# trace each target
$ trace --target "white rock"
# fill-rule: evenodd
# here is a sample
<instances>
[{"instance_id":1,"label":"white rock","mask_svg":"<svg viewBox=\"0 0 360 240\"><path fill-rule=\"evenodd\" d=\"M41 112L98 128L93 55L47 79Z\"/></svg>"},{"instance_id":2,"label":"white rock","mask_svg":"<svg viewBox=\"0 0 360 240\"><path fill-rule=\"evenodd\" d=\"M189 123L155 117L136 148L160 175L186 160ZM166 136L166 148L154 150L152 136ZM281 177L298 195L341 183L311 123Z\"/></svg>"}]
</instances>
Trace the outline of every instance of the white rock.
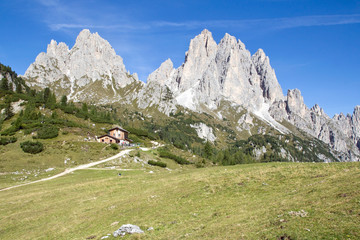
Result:
<instances>
[{"instance_id":1,"label":"white rock","mask_svg":"<svg viewBox=\"0 0 360 240\"><path fill-rule=\"evenodd\" d=\"M124 236L126 234L143 233L145 232L139 228L141 227L139 227L135 225L129 224L124 224L126 225L122 225L118 230L114 231L113 236L115 237L120 236Z\"/></svg>"},{"instance_id":2,"label":"white rock","mask_svg":"<svg viewBox=\"0 0 360 240\"><path fill-rule=\"evenodd\" d=\"M214 142L216 139L216 137L213 132L213 129L205 124L201 122L202 123L190 124L190 126L196 130L198 137L205 140L206 141Z\"/></svg>"}]
</instances>

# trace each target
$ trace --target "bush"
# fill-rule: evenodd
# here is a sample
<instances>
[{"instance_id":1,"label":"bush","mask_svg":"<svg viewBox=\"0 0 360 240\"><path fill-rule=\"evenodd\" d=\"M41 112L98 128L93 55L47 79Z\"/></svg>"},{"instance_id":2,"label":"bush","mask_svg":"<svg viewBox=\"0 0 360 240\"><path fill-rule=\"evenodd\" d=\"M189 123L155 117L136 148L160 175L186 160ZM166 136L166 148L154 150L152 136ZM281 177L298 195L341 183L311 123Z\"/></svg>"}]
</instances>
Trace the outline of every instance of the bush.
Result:
<instances>
[{"instance_id":1,"label":"bush","mask_svg":"<svg viewBox=\"0 0 360 240\"><path fill-rule=\"evenodd\" d=\"M114 150L118 150L119 148L119 146L117 144L113 143L109 146Z\"/></svg>"},{"instance_id":2,"label":"bush","mask_svg":"<svg viewBox=\"0 0 360 240\"><path fill-rule=\"evenodd\" d=\"M151 140L156 140L158 139L158 135L152 132L146 131L148 130L134 128L130 127L127 126L126 129L130 132L132 132L130 133L139 137L145 137Z\"/></svg>"},{"instance_id":3,"label":"bush","mask_svg":"<svg viewBox=\"0 0 360 240\"><path fill-rule=\"evenodd\" d=\"M58 136L59 129L58 128L54 126L49 125L41 128L37 131L37 136L32 138L37 139L47 139L54 138Z\"/></svg>"},{"instance_id":4,"label":"bush","mask_svg":"<svg viewBox=\"0 0 360 240\"><path fill-rule=\"evenodd\" d=\"M150 160L148 162L149 165L158 166L164 168L166 168L167 164L160 161L156 161Z\"/></svg>"},{"instance_id":5,"label":"bush","mask_svg":"<svg viewBox=\"0 0 360 240\"><path fill-rule=\"evenodd\" d=\"M37 142L27 141L26 142L22 142L20 145L22 149L24 152L34 154L42 152L44 148L42 143L41 142Z\"/></svg>"},{"instance_id":6,"label":"bush","mask_svg":"<svg viewBox=\"0 0 360 240\"><path fill-rule=\"evenodd\" d=\"M13 143L17 141L17 138L13 137L7 138L2 137L1 139L0 137L0 145L6 145L10 143Z\"/></svg>"},{"instance_id":7,"label":"bush","mask_svg":"<svg viewBox=\"0 0 360 240\"><path fill-rule=\"evenodd\" d=\"M169 152L162 150L163 151L159 151L159 156L164 158L168 158L173 160L177 162L177 163L182 165L186 164L190 164L190 162L183 158L179 156L177 156Z\"/></svg>"}]
</instances>

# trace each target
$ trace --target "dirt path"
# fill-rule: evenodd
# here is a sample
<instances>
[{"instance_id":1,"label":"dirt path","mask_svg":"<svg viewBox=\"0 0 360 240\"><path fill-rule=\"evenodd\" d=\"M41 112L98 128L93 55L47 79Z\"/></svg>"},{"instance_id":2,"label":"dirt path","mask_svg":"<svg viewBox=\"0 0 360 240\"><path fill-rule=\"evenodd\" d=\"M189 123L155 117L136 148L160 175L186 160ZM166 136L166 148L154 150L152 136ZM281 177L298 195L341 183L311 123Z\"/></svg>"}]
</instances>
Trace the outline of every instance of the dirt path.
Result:
<instances>
[{"instance_id":1,"label":"dirt path","mask_svg":"<svg viewBox=\"0 0 360 240\"><path fill-rule=\"evenodd\" d=\"M65 175L75 171L77 170L86 169L105 162L113 160L122 156L128 153L134 149L126 149L128 150L124 150L117 154L111 157L101 160L94 162L93 162L86 164L80 165L76 167L67 169L63 172L50 177L34 181L22 184L9 187L1 189L0 190L1 191L9 190L15 188L22 186L28 185L40 182L51 180Z\"/></svg>"}]
</instances>

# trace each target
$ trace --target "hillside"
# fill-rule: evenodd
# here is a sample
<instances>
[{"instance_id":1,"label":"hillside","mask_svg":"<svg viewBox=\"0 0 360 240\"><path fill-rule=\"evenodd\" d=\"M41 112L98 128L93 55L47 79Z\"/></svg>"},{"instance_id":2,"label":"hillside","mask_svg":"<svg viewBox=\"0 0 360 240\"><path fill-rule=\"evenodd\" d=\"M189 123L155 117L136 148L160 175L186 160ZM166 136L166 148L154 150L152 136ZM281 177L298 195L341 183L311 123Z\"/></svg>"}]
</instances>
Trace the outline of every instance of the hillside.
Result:
<instances>
[{"instance_id":1,"label":"hillside","mask_svg":"<svg viewBox=\"0 0 360 240\"><path fill-rule=\"evenodd\" d=\"M57 169L53 174L75 164L79 164L112 154L100 149L109 149L95 142L95 137L104 133L113 125L123 126L131 132L130 138L136 143L151 147L151 140L169 144L169 152L188 151L187 157L196 156L197 161L191 161L197 168L212 165L231 165L245 163L279 161L302 161L307 162L330 161L339 161L333 151L329 151L328 146L320 141L309 136L305 133L294 129L295 134L281 134L263 122L254 118L244 109L238 106L232 106L229 102L223 101L217 110L224 112L220 119L210 114L190 111L179 106L176 112L167 115L155 107L149 107L145 109L126 103L117 103L104 105L74 102L68 99L65 95L57 96L48 88L41 90L30 89L25 83L23 90L14 91L9 89L1 92L0 100L3 104L1 127L1 138L4 143L1 147L2 164L0 165L3 179L8 174L8 184L13 172L23 172L16 179L32 178L31 176L39 176L39 168L43 171L49 168ZM45 146L45 150L38 154L23 153L19 144L32 139L39 141ZM244 123L239 126L235 119L245 116ZM245 130L238 131L240 126ZM14 140L18 142L9 143Z\"/></svg>"},{"instance_id":2,"label":"hillside","mask_svg":"<svg viewBox=\"0 0 360 240\"><path fill-rule=\"evenodd\" d=\"M1 192L0 233L1 239L99 239L116 230L123 224L131 223L139 226L146 232L142 235L130 236L125 239L349 239L360 239L360 233L358 227L360 223L360 179L358 163L269 163L194 169L179 169L171 171L156 167L136 168L124 165L122 167L135 170L121 170L122 176L118 176L119 170L103 169L84 170L50 181ZM154 230L146 231L151 226Z\"/></svg>"}]
</instances>

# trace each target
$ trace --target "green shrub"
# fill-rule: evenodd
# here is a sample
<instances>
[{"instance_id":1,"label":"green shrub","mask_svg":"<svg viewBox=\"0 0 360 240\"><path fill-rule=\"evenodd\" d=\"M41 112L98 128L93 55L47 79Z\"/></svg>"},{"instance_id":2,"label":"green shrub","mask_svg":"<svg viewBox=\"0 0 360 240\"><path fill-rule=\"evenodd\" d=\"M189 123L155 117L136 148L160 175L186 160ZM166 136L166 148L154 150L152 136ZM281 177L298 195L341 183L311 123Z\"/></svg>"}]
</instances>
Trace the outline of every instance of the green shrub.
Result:
<instances>
[{"instance_id":1,"label":"green shrub","mask_svg":"<svg viewBox=\"0 0 360 240\"><path fill-rule=\"evenodd\" d=\"M164 158L168 158L173 160L177 162L177 163L182 165L186 164L190 164L190 162L183 158L179 156L177 156L169 152L162 150L160 151L159 152L159 156Z\"/></svg>"},{"instance_id":2,"label":"green shrub","mask_svg":"<svg viewBox=\"0 0 360 240\"><path fill-rule=\"evenodd\" d=\"M28 141L20 143L20 144L21 147L24 152L34 154L42 152L44 148L42 143L41 142L37 142Z\"/></svg>"},{"instance_id":3,"label":"green shrub","mask_svg":"<svg viewBox=\"0 0 360 240\"><path fill-rule=\"evenodd\" d=\"M152 132L150 132L144 129L133 128L131 127L126 127L126 129L130 132L132 132L130 133L139 137L145 137L151 140L157 140L159 138L158 135Z\"/></svg>"},{"instance_id":4,"label":"green shrub","mask_svg":"<svg viewBox=\"0 0 360 240\"><path fill-rule=\"evenodd\" d=\"M118 150L119 148L119 146L117 144L113 143L109 146L114 150Z\"/></svg>"},{"instance_id":5,"label":"green shrub","mask_svg":"<svg viewBox=\"0 0 360 240\"><path fill-rule=\"evenodd\" d=\"M6 145L10 143L13 143L17 141L17 138L13 137L7 138L1 137L0 140L0 145Z\"/></svg>"},{"instance_id":6,"label":"green shrub","mask_svg":"<svg viewBox=\"0 0 360 240\"><path fill-rule=\"evenodd\" d=\"M31 134L35 129L31 128L27 129L24 129L24 134L27 135Z\"/></svg>"},{"instance_id":7,"label":"green shrub","mask_svg":"<svg viewBox=\"0 0 360 240\"><path fill-rule=\"evenodd\" d=\"M55 127L56 126L47 125L37 130L37 136L32 138L37 139L49 139L54 138L58 136L59 128Z\"/></svg>"},{"instance_id":8,"label":"green shrub","mask_svg":"<svg viewBox=\"0 0 360 240\"><path fill-rule=\"evenodd\" d=\"M149 165L158 166L164 168L166 168L167 164L160 161L156 161L150 160L148 162Z\"/></svg>"}]
</instances>

